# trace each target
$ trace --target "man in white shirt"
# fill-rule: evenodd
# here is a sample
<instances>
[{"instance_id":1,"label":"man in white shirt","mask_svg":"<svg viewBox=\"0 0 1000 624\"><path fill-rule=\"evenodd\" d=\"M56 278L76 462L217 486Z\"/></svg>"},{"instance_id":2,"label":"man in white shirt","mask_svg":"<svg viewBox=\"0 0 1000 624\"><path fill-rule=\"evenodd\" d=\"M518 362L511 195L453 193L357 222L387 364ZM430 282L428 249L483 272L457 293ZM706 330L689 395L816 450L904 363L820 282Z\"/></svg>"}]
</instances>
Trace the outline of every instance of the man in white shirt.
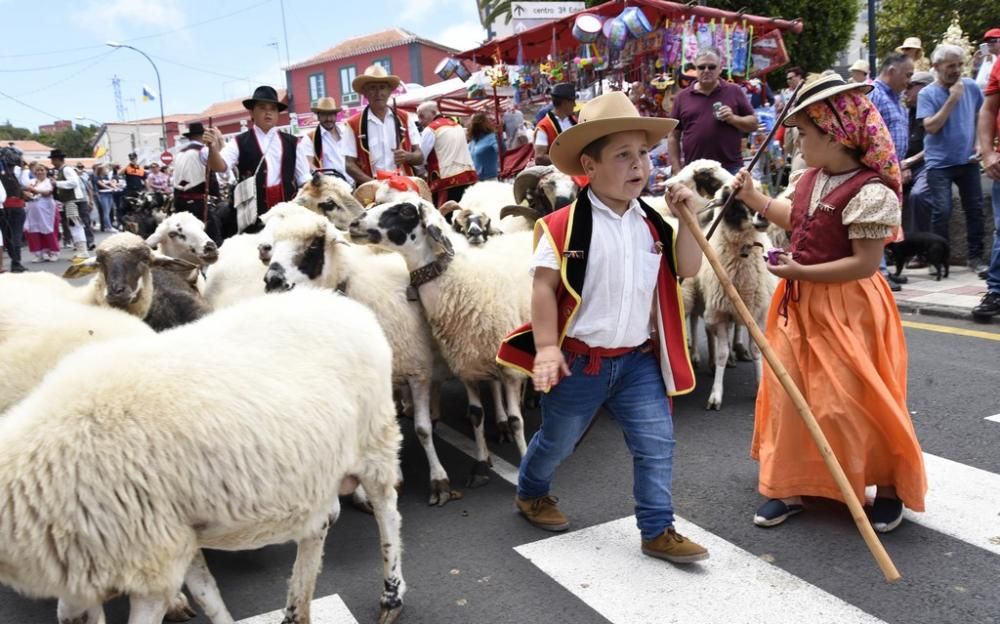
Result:
<instances>
[{"instance_id":1,"label":"man in white shirt","mask_svg":"<svg viewBox=\"0 0 1000 624\"><path fill-rule=\"evenodd\" d=\"M300 186L311 179L311 175L307 160L299 150L296 137L276 129L279 113L287 109L287 105L279 100L275 88L260 85L254 92L253 96L243 101L244 107L251 112L253 128L241 134L225 145L219 154L209 153L209 163L213 170L225 170L235 167L240 181L250 178L256 178L258 217L278 203L293 200ZM248 232L257 232L263 227L259 219L244 230Z\"/></svg>"},{"instance_id":2,"label":"man in white shirt","mask_svg":"<svg viewBox=\"0 0 1000 624\"><path fill-rule=\"evenodd\" d=\"M176 153L172 185L174 196L174 211L187 211L205 221L206 232L216 244L220 245L226 236L236 232L233 228L226 229L220 214L205 209L206 194L216 198L221 195L216 174L226 171L223 158L211 159L215 166L210 166L210 153L218 154L223 141L221 133L215 128L205 128L203 123L196 121L189 124L187 131L183 135L189 142Z\"/></svg>"},{"instance_id":3,"label":"man in white shirt","mask_svg":"<svg viewBox=\"0 0 1000 624\"><path fill-rule=\"evenodd\" d=\"M316 114L319 125L306 138L300 142L300 148L305 156L312 170L320 170L326 173L331 173L343 178L353 185L353 178L347 175L344 147L344 132L342 127L337 121L337 115L342 110L337 104L335 99L331 97L321 97L313 105L310 110Z\"/></svg>"},{"instance_id":4,"label":"man in white shirt","mask_svg":"<svg viewBox=\"0 0 1000 624\"><path fill-rule=\"evenodd\" d=\"M467 140L467 133L464 127L456 121L441 114L435 101L427 101L420 104L417 109L417 115L424 128L421 136L420 149L426 163L428 185L434 197L435 204L441 207L447 200L459 201L467 188L478 181Z\"/></svg>"},{"instance_id":5,"label":"man in white shirt","mask_svg":"<svg viewBox=\"0 0 1000 624\"><path fill-rule=\"evenodd\" d=\"M573 113L576 102L576 94L575 87L569 83L560 83L552 87L550 94L552 101L552 108L536 125L533 141L535 157L535 164L540 165L550 165L551 161L548 155L550 146L558 135L576 124L576 119Z\"/></svg>"},{"instance_id":6,"label":"man in white shirt","mask_svg":"<svg viewBox=\"0 0 1000 624\"><path fill-rule=\"evenodd\" d=\"M388 74L380 65L372 65L353 81L352 88L368 100L368 105L364 109L347 120L343 140L347 171L359 185L376 178L379 171L393 172L397 171L407 176L414 176L413 167L424 163L424 157L420 150L420 136L413 116L388 105L393 90L402 82L397 76Z\"/></svg>"},{"instance_id":7,"label":"man in white shirt","mask_svg":"<svg viewBox=\"0 0 1000 624\"><path fill-rule=\"evenodd\" d=\"M81 202L86 205L82 184L75 170L65 163L65 154L58 148L51 151L49 157L56 172L55 179L55 197L57 201L61 202L73 243L74 251L73 261L83 260L89 257L81 209Z\"/></svg>"}]
</instances>

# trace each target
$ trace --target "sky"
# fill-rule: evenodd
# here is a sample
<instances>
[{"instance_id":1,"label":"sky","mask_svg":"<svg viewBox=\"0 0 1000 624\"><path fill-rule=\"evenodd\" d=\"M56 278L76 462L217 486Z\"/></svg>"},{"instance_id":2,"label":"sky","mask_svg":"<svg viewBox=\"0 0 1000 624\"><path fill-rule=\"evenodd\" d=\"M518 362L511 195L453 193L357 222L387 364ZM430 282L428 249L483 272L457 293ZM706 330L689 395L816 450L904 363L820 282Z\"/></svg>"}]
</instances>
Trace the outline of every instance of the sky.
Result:
<instances>
[{"instance_id":1,"label":"sky","mask_svg":"<svg viewBox=\"0 0 1000 624\"><path fill-rule=\"evenodd\" d=\"M0 37L0 122L36 130L38 125L67 118L85 124L117 120L112 78L119 76L126 120L160 116L159 100L142 101L144 85L163 100L165 114L200 112L216 101L248 96L259 83L284 88L283 67L306 59L350 37L397 27L463 51L479 44L486 37L477 17L475 0L283 0L287 31L287 57L280 0L49 0L45 12L26 0L0 0L3 28ZM151 65L141 54L129 49L113 49L104 44L109 41L126 42L152 57L161 75L161 94Z\"/></svg>"}]
</instances>

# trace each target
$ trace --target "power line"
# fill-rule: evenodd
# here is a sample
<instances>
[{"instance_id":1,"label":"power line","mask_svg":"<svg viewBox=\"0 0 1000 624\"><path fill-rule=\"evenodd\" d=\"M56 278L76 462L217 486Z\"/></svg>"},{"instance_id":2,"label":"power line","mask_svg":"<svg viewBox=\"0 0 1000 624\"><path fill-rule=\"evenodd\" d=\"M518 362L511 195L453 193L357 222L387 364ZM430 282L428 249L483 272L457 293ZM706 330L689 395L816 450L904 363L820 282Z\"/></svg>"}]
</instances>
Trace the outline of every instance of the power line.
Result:
<instances>
[{"instance_id":1,"label":"power line","mask_svg":"<svg viewBox=\"0 0 1000 624\"><path fill-rule=\"evenodd\" d=\"M75 78L83 76L83 72L100 63L115 50L111 50L107 54L101 55L93 62L75 71L71 74L60 79L59 80L36 89L26 92L18 94L18 97L22 97L40 92L69 81Z\"/></svg>"},{"instance_id":2,"label":"power line","mask_svg":"<svg viewBox=\"0 0 1000 624\"><path fill-rule=\"evenodd\" d=\"M272 2L272 0L263 0L263 1L226 14L221 15L175 29L171 30L139 37L121 40L125 43L156 38L187 30L234 16L251 10ZM104 48L103 44L92 45L40 52L13 54L6 54L0 55L0 58L20 58L51 55L101 48ZM13 70L16 71L34 71L32 70Z\"/></svg>"},{"instance_id":3,"label":"power line","mask_svg":"<svg viewBox=\"0 0 1000 624\"><path fill-rule=\"evenodd\" d=\"M20 100L15 97L1 91L0 92L0 96L3 96L27 108L57 120L63 119L63 117L58 116L42 110L35 107Z\"/></svg>"},{"instance_id":4,"label":"power line","mask_svg":"<svg viewBox=\"0 0 1000 624\"><path fill-rule=\"evenodd\" d=\"M240 80L249 80L247 76L238 77L205 69L201 67L189 65L162 57L157 55L149 54L151 57L168 64L174 65L194 71L226 78Z\"/></svg>"},{"instance_id":5,"label":"power line","mask_svg":"<svg viewBox=\"0 0 1000 624\"><path fill-rule=\"evenodd\" d=\"M97 55L70 62L53 65L19 69L0 69L0 73L23 73L46 70L61 68L76 65L107 56L109 54L114 52L116 50L111 50Z\"/></svg>"}]
</instances>

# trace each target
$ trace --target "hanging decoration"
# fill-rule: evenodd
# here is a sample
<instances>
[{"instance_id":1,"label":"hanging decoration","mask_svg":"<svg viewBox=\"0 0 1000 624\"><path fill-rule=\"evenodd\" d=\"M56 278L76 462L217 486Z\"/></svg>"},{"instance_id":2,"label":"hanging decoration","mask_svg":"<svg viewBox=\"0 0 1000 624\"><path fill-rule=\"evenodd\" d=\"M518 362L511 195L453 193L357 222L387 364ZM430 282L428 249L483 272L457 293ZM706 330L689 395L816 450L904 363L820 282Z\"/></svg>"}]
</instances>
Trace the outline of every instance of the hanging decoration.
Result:
<instances>
[{"instance_id":1,"label":"hanging decoration","mask_svg":"<svg viewBox=\"0 0 1000 624\"><path fill-rule=\"evenodd\" d=\"M639 7L628 7L615 19L620 19L626 26L629 32L632 36L637 38L642 36L652 30L650 23L643 12Z\"/></svg>"},{"instance_id":2,"label":"hanging decoration","mask_svg":"<svg viewBox=\"0 0 1000 624\"><path fill-rule=\"evenodd\" d=\"M602 32L603 22L598 16L591 14L581 14L574 20L574 24L571 31L574 38L581 43L588 44L597 41Z\"/></svg>"}]
</instances>

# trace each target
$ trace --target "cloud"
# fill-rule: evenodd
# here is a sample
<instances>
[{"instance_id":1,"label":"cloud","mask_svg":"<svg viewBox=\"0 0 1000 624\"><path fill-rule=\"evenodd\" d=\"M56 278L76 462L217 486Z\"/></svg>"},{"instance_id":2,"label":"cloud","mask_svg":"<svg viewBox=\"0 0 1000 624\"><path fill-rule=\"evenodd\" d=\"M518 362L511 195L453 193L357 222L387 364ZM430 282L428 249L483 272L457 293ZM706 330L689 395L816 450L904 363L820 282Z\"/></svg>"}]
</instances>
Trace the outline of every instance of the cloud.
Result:
<instances>
[{"instance_id":1,"label":"cloud","mask_svg":"<svg viewBox=\"0 0 1000 624\"><path fill-rule=\"evenodd\" d=\"M102 36L116 38L128 38L130 27L141 26L157 26L159 30L170 30L186 26L186 20L179 0L99 0L90 2L72 16L77 24Z\"/></svg>"},{"instance_id":2,"label":"cloud","mask_svg":"<svg viewBox=\"0 0 1000 624\"><path fill-rule=\"evenodd\" d=\"M456 49L462 51L471 49L479 46L486 40L487 36L486 31L477 20L470 20L451 25L434 36L430 37L430 39L439 43Z\"/></svg>"}]
</instances>

